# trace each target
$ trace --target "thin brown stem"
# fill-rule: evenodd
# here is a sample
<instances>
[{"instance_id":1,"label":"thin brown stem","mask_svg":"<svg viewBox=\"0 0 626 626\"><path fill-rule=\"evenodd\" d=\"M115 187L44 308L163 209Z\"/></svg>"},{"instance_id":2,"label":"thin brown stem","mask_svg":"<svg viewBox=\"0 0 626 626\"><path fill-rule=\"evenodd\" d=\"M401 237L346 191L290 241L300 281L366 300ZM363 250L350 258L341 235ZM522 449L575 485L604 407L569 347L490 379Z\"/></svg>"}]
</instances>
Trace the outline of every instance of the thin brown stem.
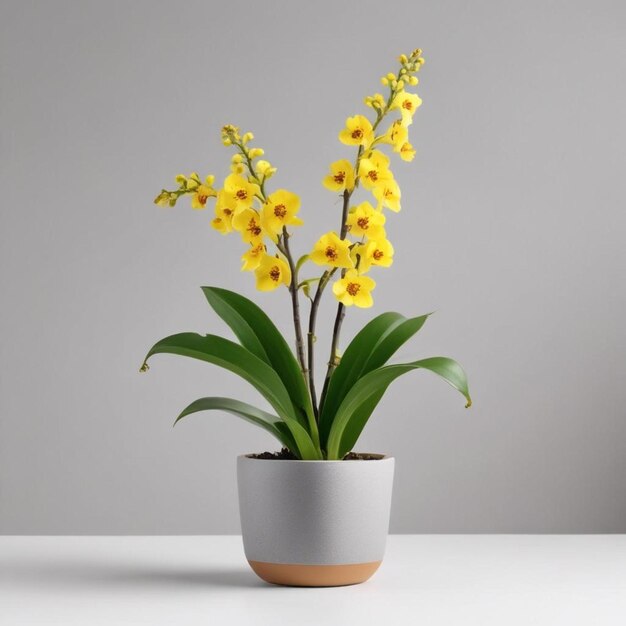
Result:
<instances>
[{"instance_id":1,"label":"thin brown stem","mask_svg":"<svg viewBox=\"0 0 626 626\"><path fill-rule=\"evenodd\" d=\"M318 283L314 297L311 301L311 305L307 338L308 358L308 364L309 386L315 418L319 421L319 415L315 385L314 372L314 344L316 340L315 331L318 310L323 291L332 276L336 270L336 268L324 272Z\"/></svg>"},{"instance_id":2,"label":"thin brown stem","mask_svg":"<svg viewBox=\"0 0 626 626\"><path fill-rule=\"evenodd\" d=\"M292 256L289 245L289 234L286 228L283 226L282 244L276 244L286 257L291 273L291 281L289 287L289 291L291 296L296 345L297 358L306 381L308 381L307 372L308 374L304 351L304 342L302 333L299 304L298 281L297 269Z\"/></svg>"},{"instance_id":3,"label":"thin brown stem","mask_svg":"<svg viewBox=\"0 0 626 626\"><path fill-rule=\"evenodd\" d=\"M337 365L337 350L341 328L345 314L345 306L339 302L337 309L333 330L330 353L320 401L320 407L323 406L324 401L330 380L333 372ZM345 190L343 196L342 219L340 233L340 237L343 241L347 234L347 222L349 202L353 191ZM360 147L357 162L362 152ZM346 271L342 270L342 277Z\"/></svg>"}]
</instances>

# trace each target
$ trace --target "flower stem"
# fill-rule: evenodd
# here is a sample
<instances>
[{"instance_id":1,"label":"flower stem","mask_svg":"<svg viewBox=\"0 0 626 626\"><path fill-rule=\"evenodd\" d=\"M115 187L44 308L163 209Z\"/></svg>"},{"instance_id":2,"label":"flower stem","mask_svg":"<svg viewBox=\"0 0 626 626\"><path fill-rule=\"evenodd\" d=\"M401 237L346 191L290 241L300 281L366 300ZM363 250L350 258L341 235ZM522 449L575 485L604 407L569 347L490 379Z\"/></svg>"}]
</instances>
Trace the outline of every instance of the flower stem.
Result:
<instances>
[{"instance_id":1,"label":"flower stem","mask_svg":"<svg viewBox=\"0 0 626 626\"><path fill-rule=\"evenodd\" d=\"M345 305L338 303L333 330L330 354L326 374L320 399L320 409L323 407L329 384L333 373L338 364L337 351L342 324L345 316ZM358 174L360 165L360 161L364 152L363 146L359 146L354 168L356 176L355 187L350 191L346 189L343 194L343 205L340 238L345 239L347 232L347 220L350 197L357 187L359 183ZM376 119L373 124L372 128L375 132L379 125L390 109L394 99L398 91L395 87L390 87L390 92L387 100L383 108L378 110ZM399 71L397 75L397 80L400 80L401 75ZM342 278L345 274L345 270L342 270Z\"/></svg>"},{"instance_id":2,"label":"flower stem","mask_svg":"<svg viewBox=\"0 0 626 626\"><path fill-rule=\"evenodd\" d=\"M311 302L307 340L308 366L309 386L315 418L319 423L319 413L315 386L314 371L314 344L316 339L315 332L317 314L323 291L332 276L336 270L336 268L325 271L319 280L315 294Z\"/></svg>"},{"instance_id":3,"label":"flower stem","mask_svg":"<svg viewBox=\"0 0 626 626\"><path fill-rule=\"evenodd\" d=\"M299 305L298 282L298 269L293 259L289 245L289 234L285 226L283 228L282 236L276 244L279 251L282 252L286 259L291 271L291 280L289 288L292 304L292 311L295 334L297 358L304 378L308 385L307 369L304 351L304 344L301 325ZM251 176L257 178L251 157L247 148L242 142L234 142L237 147L244 158L246 162L246 166ZM262 202L266 202L267 198L264 186L265 182L265 177L260 183L260 193L258 197Z\"/></svg>"},{"instance_id":4,"label":"flower stem","mask_svg":"<svg viewBox=\"0 0 626 626\"><path fill-rule=\"evenodd\" d=\"M298 283L298 272L291 253L289 245L289 234L285 226L283 227L282 244L276 244L286 257L291 273L291 281L289 286L289 290L291 297L293 318L296 342L296 349L298 361L304 377L308 384L307 368L304 351L304 342L302 333L299 304Z\"/></svg>"},{"instance_id":5,"label":"flower stem","mask_svg":"<svg viewBox=\"0 0 626 626\"><path fill-rule=\"evenodd\" d=\"M331 347L326 374L320 399L320 407L322 407L324 402L331 376L338 363L337 360L337 348L342 325L345 314L345 307L341 302L338 305L334 323ZM347 232L347 222L349 203L352 192L346 189L343 194L342 220L340 234L341 240L345 239ZM361 154L363 148L360 148L357 163ZM345 273L344 269L341 276Z\"/></svg>"}]
</instances>

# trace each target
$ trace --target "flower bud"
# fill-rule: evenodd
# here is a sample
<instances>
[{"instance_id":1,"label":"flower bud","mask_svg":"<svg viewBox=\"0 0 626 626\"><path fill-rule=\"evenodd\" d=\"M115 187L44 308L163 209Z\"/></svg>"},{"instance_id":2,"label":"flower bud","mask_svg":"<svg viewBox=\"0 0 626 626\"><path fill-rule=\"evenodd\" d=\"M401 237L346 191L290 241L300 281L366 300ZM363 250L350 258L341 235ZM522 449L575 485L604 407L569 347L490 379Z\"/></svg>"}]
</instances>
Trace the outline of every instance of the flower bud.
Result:
<instances>
[{"instance_id":1,"label":"flower bud","mask_svg":"<svg viewBox=\"0 0 626 626\"><path fill-rule=\"evenodd\" d=\"M162 190L157 196L154 200L154 203L159 206L167 206L169 203L169 197L170 195L168 191L164 190Z\"/></svg>"},{"instance_id":2,"label":"flower bud","mask_svg":"<svg viewBox=\"0 0 626 626\"><path fill-rule=\"evenodd\" d=\"M389 82L386 76L381 78L381 83L383 86L387 86Z\"/></svg>"},{"instance_id":3,"label":"flower bud","mask_svg":"<svg viewBox=\"0 0 626 626\"><path fill-rule=\"evenodd\" d=\"M187 179L186 184L186 188L189 190L193 190L197 188L199 186L200 182L198 174L194 171Z\"/></svg>"},{"instance_id":4,"label":"flower bud","mask_svg":"<svg viewBox=\"0 0 626 626\"><path fill-rule=\"evenodd\" d=\"M386 76L389 82L390 81L394 80L396 77L396 75L392 73L388 73Z\"/></svg>"},{"instance_id":5,"label":"flower bud","mask_svg":"<svg viewBox=\"0 0 626 626\"><path fill-rule=\"evenodd\" d=\"M264 152L264 150L260 148L253 148L248 153L250 158L253 159L260 156L263 156Z\"/></svg>"},{"instance_id":6,"label":"flower bud","mask_svg":"<svg viewBox=\"0 0 626 626\"><path fill-rule=\"evenodd\" d=\"M242 143L245 144L246 144L253 139L254 139L254 136L252 132L247 132L243 135L242 139Z\"/></svg>"},{"instance_id":7,"label":"flower bud","mask_svg":"<svg viewBox=\"0 0 626 626\"><path fill-rule=\"evenodd\" d=\"M271 165L268 161L264 160L259 160L257 164L256 165L256 169L261 175L265 174L267 170L271 168Z\"/></svg>"}]
</instances>

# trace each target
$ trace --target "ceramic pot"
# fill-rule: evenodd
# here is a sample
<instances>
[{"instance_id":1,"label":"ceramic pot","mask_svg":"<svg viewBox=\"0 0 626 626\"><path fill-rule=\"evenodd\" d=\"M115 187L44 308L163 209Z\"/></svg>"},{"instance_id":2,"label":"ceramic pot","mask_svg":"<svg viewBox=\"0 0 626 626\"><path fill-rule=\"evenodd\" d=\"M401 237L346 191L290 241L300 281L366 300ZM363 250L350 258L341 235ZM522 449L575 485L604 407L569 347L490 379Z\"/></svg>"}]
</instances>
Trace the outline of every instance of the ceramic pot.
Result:
<instances>
[{"instance_id":1,"label":"ceramic pot","mask_svg":"<svg viewBox=\"0 0 626 626\"><path fill-rule=\"evenodd\" d=\"M383 558L388 531L394 468L394 458L380 455L374 460L326 461L270 460L243 455L238 457L238 485L241 523L245 555L255 573L267 582L284 585L317 587L348 585L364 582L377 570Z\"/></svg>"}]
</instances>

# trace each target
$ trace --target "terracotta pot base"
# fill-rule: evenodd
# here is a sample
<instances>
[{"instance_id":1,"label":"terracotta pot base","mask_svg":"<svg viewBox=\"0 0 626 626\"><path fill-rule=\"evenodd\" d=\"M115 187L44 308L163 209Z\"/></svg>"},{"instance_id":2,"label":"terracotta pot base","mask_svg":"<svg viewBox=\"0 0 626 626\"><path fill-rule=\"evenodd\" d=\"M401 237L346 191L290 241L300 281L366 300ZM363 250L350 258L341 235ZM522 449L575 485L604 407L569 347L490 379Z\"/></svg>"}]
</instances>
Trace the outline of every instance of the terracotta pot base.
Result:
<instances>
[{"instance_id":1,"label":"terracotta pot base","mask_svg":"<svg viewBox=\"0 0 626 626\"><path fill-rule=\"evenodd\" d=\"M382 561L341 565L320 565L286 564L273 563L249 560L250 565L255 573L262 579L273 584L288 586L321 587L343 586L361 583L369 579L376 572Z\"/></svg>"}]
</instances>

